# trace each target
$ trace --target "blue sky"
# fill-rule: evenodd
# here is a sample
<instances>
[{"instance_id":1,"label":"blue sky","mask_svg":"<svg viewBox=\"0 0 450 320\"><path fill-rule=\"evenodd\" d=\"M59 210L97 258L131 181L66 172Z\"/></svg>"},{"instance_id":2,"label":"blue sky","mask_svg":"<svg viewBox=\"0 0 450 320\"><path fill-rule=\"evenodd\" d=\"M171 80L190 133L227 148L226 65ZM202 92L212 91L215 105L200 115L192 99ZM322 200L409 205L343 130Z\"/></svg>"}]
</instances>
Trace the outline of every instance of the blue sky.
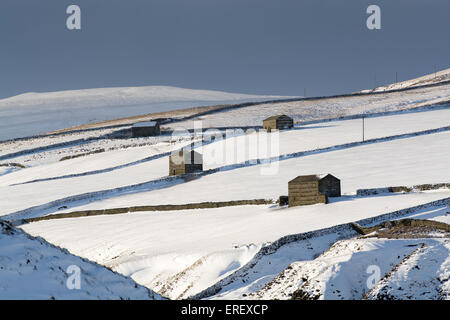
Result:
<instances>
[{"instance_id":1,"label":"blue sky","mask_svg":"<svg viewBox=\"0 0 450 320\"><path fill-rule=\"evenodd\" d=\"M303 95L305 88L307 96L327 95L350 92L373 87L375 80L377 85L394 82L397 71L399 81L433 72L435 66L439 69L450 68L450 0L399 0L391 1L341 0L114 0L1 0L0 7L0 98L32 91L36 92L119 86L168 85L198 89L208 89L257 94ZM81 7L82 29L69 31L66 27L66 9L71 3ZM369 30L366 26L366 9L372 3L381 7L381 30Z\"/></svg>"}]
</instances>

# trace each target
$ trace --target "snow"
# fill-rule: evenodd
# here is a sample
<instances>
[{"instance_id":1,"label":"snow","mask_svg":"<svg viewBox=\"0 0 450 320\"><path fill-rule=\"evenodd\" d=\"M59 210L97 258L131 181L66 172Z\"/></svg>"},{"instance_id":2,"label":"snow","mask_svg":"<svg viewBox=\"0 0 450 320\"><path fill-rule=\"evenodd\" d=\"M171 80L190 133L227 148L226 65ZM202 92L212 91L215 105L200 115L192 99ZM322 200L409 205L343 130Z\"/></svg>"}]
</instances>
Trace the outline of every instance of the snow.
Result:
<instances>
[{"instance_id":1,"label":"snow","mask_svg":"<svg viewBox=\"0 0 450 320\"><path fill-rule=\"evenodd\" d=\"M88 142L102 140L100 137L109 135L118 129L105 128L107 129L90 130L79 132L56 135L42 136L31 138L0 142L0 157L10 159L15 158L14 154L34 151L36 152L42 152L44 148L57 149L57 146L77 144L81 144L82 143L87 144Z\"/></svg>"},{"instance_id":2,"label":"snow","mask_svg":"<svg viewBox=\"0 0 450 320\"><path fill-rule=\"evenodd\" d=\"M183 136L172 137L171 135L166 135L149 137L131 138L131 129L128 136L116 137L108 135L120 134L122 130L127 131L130 127L113 130L109 129L90 131L89 135L85 132L66 134L60 134L53 136L12 141L0 143L0 161L5 162L15 162L31 167L58 162L64 157L69 157L79 155L83 155L98 150L110 151L148 146L156 150L152 152L154 155L157 149L161 149L161 153L165 152L173 145L187 141L191 141L191 137Z\"/></svg>"},{"instance_id":3,"label":"snow","mask_svg":"<svg viewBox=\"0 0 450 320\"><path fill-rule=\"evenodd\" d=\"M370 276L374 274L375 269L382 276L389 272L405 258L419 248L423 242L433 246L432 251L441 251L450 244L447 240L429 240L425 239L397 240L372 238L374 239L355 239L339 241L317 258L310 261L293 262L288 269L273 279L273 286L268 285L258 292L248 297L262 299L289 299L294 291L299 288L311 297L330 300L348 300L363 299L372 287ZM396 294L397 298L406 298L409 292L416 299L435 299L440 297L434 292L430 292L428 279L418 279L412 275L403 275L402 280L410 285L408 292L401 295ZM440 266L441 262L449 259L438 252L434 252L434 257L443 257L432 263L428 263L427 267ZM436 277L440 276L434 272L421 271L432 281L436 282ZM397 286L403 287L396 278L389 281ZM401 277L402 270L397 270L395 274ZM423 291L428 291L429 295L423 295ZM428 257L422 257L424 261Z\"/></svg>"},{"instance_id":4,"label":"snow","mask_svg":"<svg viewBox=\"0 0 450 320\"><path fill-rule=\"evenodd\" d=\"M142 298L143 287L134 288L134 282L106 269L110 269L166 297L177 299L188 298L211 289L203 298L222 299L264 298L287 299L299 287L307 294L327 299L353 299L385 297L390 291L396 297L418 297L413 292L420 292L430 299L448 296L448 240L436 231L431 239L360 239L348 224L365 218L396 219L401 215L384 216L398 211L404 217L450 222L448 209L449 189L406 193L388 193L371 196L356 196L356 189L450 182L450 108L450 84L398 92L258 104L209 113L191 120L171 123L167 127L185 126L192 129L195 120L201 119L204 128L216 127L222 131L238 126L260 128L262 119L274 114L284 113L304 123L280 132L237 132L235 136L208 142L208 131L203 146L195 146L203 155L205 172L192 177L168 177L168 153L191 143L202 143L198 132L172 137L129 138L124 133L132 123L117 127L73 131L0 143L0 163L20 163L29 166L24 169L0 166L0 215L19 224L19 219L74 211L132 206L254 199L274 199L287 194L287 182L300 175L329 173L341 179L342 197L329 199L331 203L289 208L272 205L254 205L190 210L156 211L49 220L20 225L21 230L68 250L70 254L39 239L28 238L19 229L12 234L0 233L0 264L14 271L0 275L0 298L5 287L5 297L21 297L11 284L46 280L45 291L34 285L29 297L83 298L90 294L96 298ZM174 107L178 103L196 103L205 99L254 99L258 98L162 87L98 89L44 94L28 94L0 101L0 116L11 117L11 127L24 120L11 114L9 108L16 108L19 115L30 109L42 111L42 117L62 105L69 109L91 117L104 116L106 108L110 108L112 117L149 112L146 108ZM68 293L62 288L66 265L37 256L39 251L52 257L55 250L69 262L86 263L94 269L79 293ZM384 277L370 288L366 285L368 264L379 266ZM42 273L29 272L21 279L22 256L28 256ZM38 121L25 130L43 130L43 126L66 127L71 124L55 121ZM362 143L362 120L349 117L363 112L388 112L366 117L364 122L366 142ZM124 288L120 297L108 280L99 282L107 271ZM273 151L279 151L280 160L267 163ZM419 290L420 285L427 282L432 293ZM60 162L64 156L81 156ZM416 265L425 270L425 274L416 272ZM400 292L399 283L408 290ZM76 255L99 264L79 259ZM73 121L83 121L75 115Z\"/></svg>"},{"instance_id":5,"label":"snow","mask_svg":"<svg viewBox=\"0 0 450 320\"><path fill-rule=\"evenodd\" d=\"M112 189L133 185L137 185L161 178L168 174L168 163L162 158L150 162L146 162L138 164L132 167L126 167L122 169L90 176L83 177L83 176L58 180L52 180L29 184L23 184L8 186L0 186L0 193L7 196L0 199L0 205L2 208L2 214L6 214L27 208L37 205L45 204L52 201L72 196L109 189L108 186L113 186ZM37 198L36 190L42 190ZM165 167L165 171L160 169ZM8 175L2 177L8 178Z\"/></svg>"},{"instance_id":6,"label":"snow","mask_svg":"<svg viewBox=\"0 0 450 320\"><path fill-rule=\"evenodd\" d=\"M0 156L6 157L4 161L12 161L32 166L58 162L62 157L85 153L91 151L102 149L107 151L135 147L127 151L132 159L135 150L137 158L140 154L140 149L135 146L146 145L153 149L160 149L163 153L168 143L173 144L174 138L183 139L187 137L179 136L175 137L165 136L145 138L99 139L93 138L114 132L110 129L105 129L57 136L34 139L12 143L0 143ZM359 119L298 126L293 130L280 131L280 154L286 154L303 150L308 150L362 140L362 123ZM448 125L449 109L431 111L407 113L389 116L370 118L365 118L365 138L370 139L436 128ZM245 149L255 138L255 134L247 133L246 135L229 140L229 145L242 145ZM205 151L211 153L226 147L226 142L218 142L207 147ZM270 137L276 137L276 134L267 134L260 130L257 137L260 141L270 141ZM15 153L27 150L33 150L28 154L7 157L7 152L13 149ZM42 148L49 145L54 147L48 150L42 150ZM208 131L203 134L207 136L215 132ZM108 165L111 160L104 161L104 166ZM90 156L89 161L97 159L94 156ZM48 173L44 170L40 175L44 176ZM77 166L73 166L72 170L78 171ZM96 161L95 166L103 166ZM155 151L150 150L149 154L155 154ZM69 144L58 147L54 145ZM86 139L94 139L87 142Z\"/></svg>"},{"instance_id":7,"label":"snow","mask_svg":"<svg viewBox=\"0 0 450 320\"><path fill-rule=\"evenodd\" d=\"M408 300L412 299L431 300L450 299L450 261L448 253L450 249L450 240L448 239L435 239L422 241L422 246L389 274L375 285L370 291L367 296L371 299L385 299Z\"/></svg>"},{"instance_id":8,"label":"snow","mask_svg":"<svg viewBox=\"0 0 450 320\"><path fill-rule=\"evenodd\" d=\"M124 117L139 116L133 122L148 120L148 114L197 106L233 104L291 98L289 97L236 94L216 91L196 90L159 86L107 88L40 93L27 93L0 100L0 121L0 130L0 140L10 139L34 135L84 124L100 122ZM191 120L178 122L166 126L192 128L194 120L203 120L203 127L217 127L261 126L262 120L275 114L286 114L294 118L294 121L306 121L352 115L368 112L396 111L445 102L449 100L450 84L444 84L435 87L421 88L403 92L380 93L376 95L360 95L311 99L301 99L296 101L263 103L195 117Z\"/></svg>"},{"instance_id":9,"label":"snow","mask_svg":"<svg viewBox=\"0 0 450 320\"><path fill-rule=\"evenodd\" d=\"M135 163L138 164L141 162L149 161L159 155L176 150L190 144L192 142L190 141L181 141L178 143L159 143L147 146L122 149L88 155L80 157L37 166L17 172L13 175L5 176L0 185L18 184L33 180L80 174L95 171L107 170L115 168L119 169ZM157 178L168 174L168 165L159 167L162 170L161 175L156 175ZM157 166L155 162L153 165ZM167 168L163 171L166 166Z\"/></svg>"},{"instance_id":10,"label":"snow","mask_svg":"<svg viewBox=\"0 0 450 320\"><path fill-rule=\"evenodd\" d=\"M269 150L273 145L280 155L288 155L292 153L336 146L348 143L362 141L362 119L353 120L337 121L326 123L297 126L291 130L284 130L277 133L268 133L264 131L252 132L240 136L210 144L198 150L204 154L204 169L212 169L220 166L229 165L258 158L270 158L273 154ZM364 122L365 131L364 135L366 140L422 131L437 128L450 126L450 109L434 111L411 113L380 117L368 118ZM249 151L257 144L267 147L253 154ZM235 153L234 158L228 155ZM222 155L221 159L216 155ZM221 161L215 161L216 157Z\"/></svg>"},{"instance_id":11,"label":"snow","mask_svg":"<svg viewBox=\"0 0 450 320\"><path fill-rule=\"evenodd\" d=\"M134 124L133 127L148 127L148 126L152 127L156 125L158 123L155 121L149 121L145 122L139 122Z\"/></svg>"},{"instance_id":12,"label":"snow","mask_svg":"<svg viewBox=\"0 0 450 320\"><path fill-rule=\"evenodd\" d=\"M190 270L199 268L195 262L202 261L200 266L208 265L208 276L189 277L184 284L196 283L195 287L185 292L193 294L213 284L247 262L252 256L248 250L254 254L258 248L285 235L310 231L350 222L445 198L450 196L450 191L438 192L388 195L362 198L348 197L333 200L332 204L279 209L268 206L244 206L210 209L136 213L50 220L23 225L23 229L30 234L42 236L50 242L68 249L74 254L88 258L101 264L111 266L111 257L121 257L120 264L114 263L113 270L132 277L136 281L155 290L159 289L158 282L166 283ZM180 289L175 286L173 290L166 289L165 295L171 298L180 298ZM205 268L191 273L201 274Z\"/></svg>"},{"instance_id":13,"label":"snow","mask_svg":"<svg viewBox=\"0 0 450 320\"><path fill-rule=\"evenodd\" d=\"M197 293L229 275L247 263L263 245L286 235L315 230L418 205L450 196L448 190L441 190L409 194L391 194L369 197L354 197L357 188L415 184L448 181L450 171L448 165L450 136L448 132L432 134L359 146L280 161L278 174L265 176L260 174L260 165L217 172L186 183L170 185L163 189L120 195L78 206L75 202L70 210L109 208L142 205L186 203L193 202L259 198L276 198L279 194L287 194L287 182L293 177L293 173L329 172L342 179L345 196L335 199L328 205L318 205L277 210L268 206L248 206L162 212L150 212L45 221L24 225L24 230L34 235L41 235L51 242L69 249L73 253L105 265L170 298L183 298ZM422 113L400 115L370 119L385 124L386 132L409 132L427 128L446 124L446 110ZM257 278L250 289L239 288L224 297L236 297L248 291L259 289L274 277L276 269L262 278ZM337 122L336 127L346 132L354 120ZM292 142L296 134L303 134L304 130L291 130L280 134L293 134ZM62 180L35 183L63 186ZM159 159L151 161L146 172L159 165ZM284 152L293 151L292 145L288 143ZM19 188L33 188L34 183ZM104 173L91 178L104 177ZM390 122L400 127L386 125ZM89 180L89 187L95 185ZM323 128L313 128L317 132ZM130 171L123 178L129 177Z\"/></svg>"},{"instance_id":14,"label":"snow","mask_svg":"<svg viewBox=\"0 0 450 320\"><path fill-rule=\"evenodd\" d=\"M174 204L182 204L195 202L240 200L245 199L276 199L281 195L287 195L287 182L299 175L328 172L341 180L341 189L344 194L350 195L355 194L357 189L405 185L414 185L428 183L439 183L450 181L450 164L448 160L450 156L450 132L443 132L434 134L359 146L347 149L337 150L284 160L268 164L243 167L202 176L198 179L184 183L171 185L166 188L133 194L114 197L78 207L75 210L100 209L141 205Z\"/></svg>"},{"instance_id":15,"label":"snow","mask_svg":"<svg viewBox=\"0 0 450 320\"><path fill-rule=\"evenodd\" d=\"M385 86L381 86L376 88L372 90L363 90L360 92L379 92L392 90L396 90L415 87L419 86L436 84L447 81L450 81L450 68L448 69L442 70L432 74L428 74L424 76L395 83Z\"/></svg>"},{"instance_id":16,"label":"snow","mask_svg":"<svg viewBox=\"0 0 450 320\"><path fill-rule=\"evenodd\" d=\"M226 170L203 176L197 180L181 184L176 181L157 191L151 185L148 192L134 191L131 186L124 197L117 193L114 198L96 202L79 209L90 209L155 204L180 204L207 201L223 201L261 198L274 199L287 192L287 182L301 174L330 173L341 179L343 193L355 194L357 189L398 185L413 185L423 183L444 182L449 180L449 153L450 133L443 132L435 134L358 146L347 149L332 148L328 151L285 160L269 165L248 166L241 168L230 167ZM181 141L175 144L164 144L106 152L21 170L0 177L0 192L9 196L0 200L3 215L60 199L81 194L136 185L168 176L168 161L167 156L146 160L150 157L182 147L189 142ZM280 154L286 154L360 140L360 120L346 120L319 127L313 125L280 132ZM369 138L382 137L389 134L408 133L448 125L449 109L374 118L367 122L367 134ZM240 145L248 147L253 138L251 134L212 143L203 148L205 170L250 159L249 154L239 157L228 158L229 162L215 162L214 151ZM93 170L99 173L24 184L20 183L88 172ZM262 175L260 170L277 169L275 164L279 164L276 174ZM268 134L260 131L258 138L263 141ZM35 190L45 190L37 198ZM190 190L196 190L195 195Z\"/></svg>"},{"instance_id":17,"label":"snow","mask_svg":"<svg viewBox=\"0 0 450 320\"><path fill-rule=\"evenodd\" d=\"M277 102L253 105L241 108L232 108L221 112L208 114L195 117L191 119L165 125L162 127L179 128L194 128L194 121L201 121L203 128L241 127L254 126L262 126L262 121L271 116L278 114L285 114L293 118L294 122L304 122L317 121L325 119L333 119L363 114L387 112L397 112L401 110L405 110L423 107L441 103L448 103L450 99L450 84L445 84L435 87L421 88L408 91L349 96L341 97L329 97L308 99L286 102Z\"/></svg>"},{"instance_id":18,"label":"snow","mask_svg":"<svg viewBox=\"0 0 450 320\"><path fill-rule=\"evenodd\" d=\"M277 110L281 109L299 121L319 120L364 113L406 110L431 105L449 100L450 84L437 87L416 89L411 91L384 94L328 98L296 101L281 103L269 103L222 111L194 118L188 121L175 122L167 127L174 128L193 128L194 122L202 119L203 128L237 127L260 126L265 115L273 115ZM123 129L128 129L132 123L130 121L121 123L121 127L83 130L62 134L17 140L13 141L0 142L0 160L11 159L28 166L57 161L62 157L75 152L84 153L83 149L118 147L135 143L158 143L169 138L164 136L144 139L108 139L108 135ZM133 122L150 120L148 115L133 120ZM8 117L8 121L1 122L5 125L15 121L13 117ZM361 139L360 128L355 131L356 139ZM366 119L369 136L370 134L370 119ZM20 129L32 130L33 126L29 126ZM193 115L194 111L186 112L185 115ZM92 111L83 110L82 114L87 114ZM45 120L41 125L48 124ZM2 112L0 107L0 117L2 117ZM51 150L42 150L49 147ZM327 126L335 125L332 123Z\"/></svg>"},{"instance_id":19,"label":"snow","mask_svg":"<svg viewBox=\"0 0 450 320\"><path fill-rule=\"evenodd\" d=\"M20 170L20 168L12 166L0 166L0 176L9 174L16 171Z\"/></svg>"},{"instance_id":20,"label":"snow","mask_svg":"<svg viewBox=\"0 0 450 320\"><path fill-rule=\"evenodd\" d=\"M336 233L328 233L328 234L317 236L300 241L296 241L283 245L274 252L260 257L249 270L237 270L229 276L233 280L226 285L222 286L220 291L207 299L225 299L229 300L244 299L247 297L251 298L251 294L257 292L263 288L280 273L288 267L291 263L295 261L312 260L330 247L330 246L344 235Z\"/></svg>"},{"instance_id":21,"label":"snow","mask_svg":"<svg viewBox=\"0 0 450 320\"><path fill-rule=\"evenodd\" d=\"M309 279L309 283L319 282L322 288L313 288L310 293L321 292L323 299L361 299L372 287L367 287L368 276L367 268L372 265L384 268L379 270L387 273L404 258L399 255L402 251L408 254L417 249L417 245L410 250L406 246L423 242L424 238L404 241L369 238L365 240L357 239L355 231L338 230L321 235L317 234L309 238L301 237L265 254L245 268L237 271L229 276L230 281L219 287L219 291L208 299L290 299L293 292L305 282L302 278ZM398 219L424 219L450 223L450 209L444 205L439 206L430 206L401 215ZM444 235L437 232L430 232L428 236L436 238L440 241ZM336 279L344 279L348 276L347 283L336 284ZM342 263L352 259L352 264L342 268ZM342 291L352 287L353 291L343 296ZM421 295L410 292L410 296L422 299ZM314 266L319 267L324 273L317 272ZM433 245L437 242L427 239L428 243ZM448 270L443 263L444 276ZM333 274L326 274L329 270L334 270ZM365 258L361 259L357 255L361 255ZM436 262L435 258L428 261ZM333 292L337 288L340 292ZM446 288L448 294L450 288ZM358 250L349 249L353 247ZM368 297L374 298L374 295Z\"/></svg>"},{"instance_id":22,"label":"snow","mask_svg":"<svg viewBox=\"0 0 450 320\"><path fill-rule=\"evenodd\" d=\"M143 87L130 87L106 88L37 93L31 92L0 100L0 140L3 140L33 135L83 124L132 116L153 113L197 106L267 100L282 98L278 96L263 96L231 93L215 91L186 89L166 86L145 86Z\"/></svg>"},{"instance_id":23,"label":"snow","mask_svg":"<svg viewBox=\"0 0 450 320\"><path fill-rule=\"evenodd\" d=\"M0 299L104 299L162 299L160 296L143 287L139 286L133 281L96 264L72 255L58 248L51 245L39 238L35 239L30 237L20 230L9 227L0 221ZM81 270L80 277L80 289L70 289L66 284L70 276L74 274L69 267L76 266Z\"/></svg>"}]
</instances>

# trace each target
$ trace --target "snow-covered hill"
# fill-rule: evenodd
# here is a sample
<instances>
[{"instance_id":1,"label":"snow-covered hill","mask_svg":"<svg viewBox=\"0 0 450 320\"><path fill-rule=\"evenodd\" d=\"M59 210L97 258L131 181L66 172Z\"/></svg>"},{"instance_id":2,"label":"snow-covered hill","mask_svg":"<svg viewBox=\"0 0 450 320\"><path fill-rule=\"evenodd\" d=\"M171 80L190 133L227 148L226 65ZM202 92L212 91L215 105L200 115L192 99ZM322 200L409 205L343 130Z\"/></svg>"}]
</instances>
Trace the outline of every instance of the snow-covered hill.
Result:
<instances>
[{"instance_id":1,"label":"snow-covered hill","mask_svg":"<svg viewBox=\"0 0 450 320\"><path fill-rule=\"evenodd\" d=\"M275 205L243 206L191 210L132 213L42 221L24 225L23 229L34 235L39 235L51 242L108 267L170 298L187 298L215 284L243 267L266 245L286 235L312 231L420 205L450 197L448 190L366 197L355 196L356 189L365 188L449 181L448 130L426 134L427 130L448 126L448 108L441 107L432 110L366 118L366 138L377 138L401 134L403 138L383 140L338 147L343 144L361 141L361 119L345 120L300 126L280 133L280 153L294 155L279 162L279 171L273 175L261 175L262 164L235 166L236 158L225 169L191 180L175 179L164 181L168 173L168 158L164 152L183 145L186 141L160 145L133 147L90 155L60 162L52 162L12 172L0 177L1 192L10 195L8 201L0 202L6 213L17 212L4 218L15 219L82 210L113 208L142 205L169 204L261 198L274 199L287 192L287 182L298 174L313 172L331 172L342 179L342 190L345 195L325 205L290 208L280 208ZM208 144L203 148L205 169L217 168L218 164L211 162L214 148L221 149L227 154L234 143L268 135L262 131ZM253 290L268 282L280 272L278 268L268 269L264 278L257 278ZM310 249L301 242L297 248L319 253L333 238ZM296 261L303 250L280 258L285 266ZM312 150L324 147L323 151L295 155L298 152ZM266 263L276 264L271 257ZM157 154L164 155L156 158L149 158ZM228 297L239 297L235 292ZM238 287L244 293L249 290ZM58 149L48 152L58 153Z\"/></svg>"},{"instance_id":2,"label":"snow-covered hill","mask_svg":"<svg viewBox=\"0 0 450 320\"><path fill-rule=\"evenodd\" d=\"M247 165L243 167L235 165L251 159L269 157L261 152L260 156L246 152L252 141L270 142L265 132L250 134L215 142L202 147L199 151L203 153L205 170L221 168L227 169L187 183L175 180L169 183L138 185L168 177L168 151L185 146L187 141L170 144L156 144L152 146L136 147L110 151L64 161L58 161L11 172L0 177L0 192L10 196L0 199L3 215L70 197L79 197L86 193L85 201L92 197L88 193L111 190L83 209L96 209L127 205L172 204L207 201L223 201L258 198L276 198L287 191L287 182L292 177L311 170L319 172L332 172L344 180L342 191L353 195L357 188L382 187L388 185L440 182L450 179L447 160L450 150L445 147L450 139L449 133L445 132L378 143L355 146L348 149L335 147L343 144L361 141L361 120L347 120L319 125L300 126L280 133L279 152L283 155L326 148L330 149L304 156L293 156L279 162L279 169L276 175L261 175L261 168L269 165ZM373 139L443 127L450 124L448 120L450 113L449 109L412 113L366 119L366 138ZM362 179L354 172L372 172L371 179ZM233 148L241 147L245 152L231 157ZM221 158L214 157L219 153L229 156ZM43 190L38 197L33 197L37 190ZM122 187L126 187L121 193L114 190ZM52 153L58 155L60 148L56 148ZM197 193L189 192L193 187ZM152 158L163 153L164 156ZM112 138L111 143L118 143ZM385 166L387 160L391 165ZM114 195L111 199L107 194Z\"/></svg>"},{"instance_id":3,"label":"snow-covered hill","mask_svg":"<svg viewBox=\"0 0 450 320\"><path fill-rule=\"evenodd\" d=\"M447 269L450 262L448 251L450 247L450 240L441 237L435 238L403 239L386 239L382 238L356 239L338 241L316 259L292 263L281 273L257 292L249 294L248 299L314 299L351 300L367 298L372 299L444 299L449 297L450 293L449 270ZM379 270L380 275L379 282L373 285L367 283L374 270ZM384 280L380 278L385 275Z\"/></svg>"},{"instance_id":4,"label":"snow-covered hill","mask_svg":"<svg viewBox=\"0 0 450 320\"><path fill-rule=\"evenodd\" d=\"M147 289L138 285L133 281L92 262L82 259L56 247L39 238L33 238L23 232L0 220L0 299L162 299L162 297ZM75 276L79 269L80 281L78 287L76 279L70 276Z\"/></svg>"},{"instance_id":5,"label":"snow-covered hill","mask_svg":"<svg viewBox=\"0 0 450 320\"><path fill-rule=\"evenodd\" d=\"M84 124L114 119L191 107L267 100L283 98L278 96L266 96L230 93L217 91L187 89L165 86L147 86L143 87L130 87L106 88L37 93L27 93L0 100L0 141L8 139L23 137Z\"/></svg>"},{"instance_id":6,"label":"snow-covered hill","mask_svg":"<svg viewBox=\"0 0 450 320\"><path fill-rule=\"evenodd\" d=\"M359 91L364 93L373 92L378 92L411 88L415 87L428 85L437 84L448 81L450 81L450 68L442 70L435 73L429 74L416 78L391 84L386 86L380 86L373 89Z\"/></svg>"},{"instance_id":7,"label":"snow-covered hill","mask_svg":"<svg viewBox=\"0 0 450 320\"><path fill-rule=\"evenodd\" d=\"M286 114L293 118L295 122L319 122L326 119L349 118L363 114L403 111L438 104L448 104L450 100L450 82L439 86L422 88L406 91L359 95L340 97L332 97L304 99L292 101L265 103L242 107L231 108L218 112L201 115L177 122L165 125L163 127L176 128L193 128L195 120L200 122L203 128L216 128L258 126L262 126L263 119L276 114Z\"/></svg>"},{"instance_id":8,"label":"snow-covered hill","mask_svg":"<svg viewBox=\"0 0 450 320\"><path fill-rule=\"evenodd\" d=\"M445 204L428 206L414 210L408 209L398 211L405 219L421 219L421 225L412 226L400 223L394 227L385 227L362 237L352 226L339 225L333 228L318 230L314 232L285 236L259 252L252 261L199 294L195 298L222 299L381 299L448 299L450 293L449 268L450 258L448 251L450 241L449 232L435 227L425 227L422 222L432 224L446 223L448 228L450 210L447 206L450 200L448 197ZM393 219L389 214L383 219ZM370 221L370 226L376 222Z\"/></svg>"},{"instance_id":9,"label":"snow-covered hill","mask_svg":"<svg viewBox=\"0 0 450 320\"><path fill-rule=\"evenodd\" d=\"M203 140L198 133L185 131L173 136L166 131L158 137L134 138L129 134L131 122L142 118L127 119L117 127L78 128L36 137L0 142L0 217L18 227L13 234L0 234L0 267L9 269L4 278L8 286L7 297L21 297L9 284L23 281L13 272L31 264L40 270L55 269L54 261L45 260L48 250L60 250L49 243L65 248L64 257L77 264L82 257L98 263L85 280L95 284L105 266L166 297L179 299L191 297L213 299L274 298L335 298L354 299L386 297L387 292L402 298L418 298L413 293L421 285L431 290L428 299L448 298L448 234L414 234L416 238L398 239L368 236L360 239L351 223L355 221L364 227L402 217L425 219L449 223L450 189L428 190L372 195L355 194L357 189L368 188L450 182L450 90L450 83L404 91L229 106L201 114L194 110L180 112L164 125L166 130L181 126L191 129L194 120L202 120L205 128L211 127L222 133L230 128L254 129L251 133L242 131L226 139ZM287 193L288 182L300 174L331 173L341 179L342 197L330 198L330 203L296 207L280 207L274 200ZM169 152L196 142L196 149L203 154L203 172L186 176L168 176ZM291 115L297 123L292 129L269 133L259 130L262 118L279 113ZM38 287L31 295L41 298L69 297L60 287L64 273L60 270L42 275L51 284L40 297ZM96 113L112 103L125 103L116 109L128 114L130 97L120 98L113 91L100 97L88 93L86 101L100 102L105 99L104 107L82 106ZM367 263L379 266L382 279L369 287L365 286ZM99 287L109 289L87 290L97 298L118 297L106 279ZM26 106L26 95L16 117L10 113L12 125L23 116L23 110L32 109L33 100ZM264 204L230 205L229 200L265 199ZM165 205L193 204L203 202L211 206L201 209L185 206L182 211ZM86 212L67 218L57 214L104 209L113 214ZM57 219L28 222L23 219L55 215ZM140 298L139 285L134 297L125 286L123 297ZM362 121L358 114L367 113L364 122L366 141L362 141ZM54 95L51 109L58 110L57 101L70 102ZM41 275L33 271L25 281L34 281ZM280 154L264 152L273 147ZM221 201L226 204L216 207L213 201ZM136 212L136 206L163 206L141 208ZM46 239L26 237L26 233Z\"/></svg>"}]
</instances>

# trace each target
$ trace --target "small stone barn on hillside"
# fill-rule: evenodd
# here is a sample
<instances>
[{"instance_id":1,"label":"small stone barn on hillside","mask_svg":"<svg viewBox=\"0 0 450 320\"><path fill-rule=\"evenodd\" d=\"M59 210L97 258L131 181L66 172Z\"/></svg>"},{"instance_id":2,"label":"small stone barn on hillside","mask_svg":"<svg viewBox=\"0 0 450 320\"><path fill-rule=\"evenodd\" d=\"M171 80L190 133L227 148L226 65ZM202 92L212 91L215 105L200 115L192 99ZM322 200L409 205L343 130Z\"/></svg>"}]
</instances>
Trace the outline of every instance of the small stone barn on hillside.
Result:
<instances>
[{"instance_id":1,"label":"small stone barn on hillside","mask_svg":"<svg viewBox=\"0 0 450 320\"><path fill-rule=\"evenodd\" d=\"M173 153L169 157L169 175L178 175L196 172L203 171L203 161L202 154L192 150L183 150Z\"/></svg>"},{"instance_id":2,"label":"small stone barn on hillside","mask_svg":"<svg viewBox=\"0 0 450 320\"><path fill-rule=\"evenodd\" d=\"M289 207L303 205L307 205L319 203L328 203L328 197L337 197L341 196L340 180L329 173L324 175L309 175L299 176L288 182L288 203Z\"/></svg>"},{"instance_id":3,"label":"small stone barn on hillside","mask_svg":"<svg viewBox=\"0 0 450 320\"><path fill-rule=\"evenodd\" d=\"M263 121L263 129L267 130L267 132L271 132L271 130L280 129L292 128L293 126L293 120L291 117L284 115L275 115L277 116L272 116L264 120Z\"/></svg>"},{"instance_id":4,"label":"small stone barn on hillside","mask_svg":"<svg viewBox=\"0 0 450 320\"><path fill-rule=\"evenodd\" d=\"M132 137L143 137L156 136L160 135L160 126L158 122L156 121L150 121L148 122L143 122L135 123L132 127Z\"/></svg>"}]
</instances>

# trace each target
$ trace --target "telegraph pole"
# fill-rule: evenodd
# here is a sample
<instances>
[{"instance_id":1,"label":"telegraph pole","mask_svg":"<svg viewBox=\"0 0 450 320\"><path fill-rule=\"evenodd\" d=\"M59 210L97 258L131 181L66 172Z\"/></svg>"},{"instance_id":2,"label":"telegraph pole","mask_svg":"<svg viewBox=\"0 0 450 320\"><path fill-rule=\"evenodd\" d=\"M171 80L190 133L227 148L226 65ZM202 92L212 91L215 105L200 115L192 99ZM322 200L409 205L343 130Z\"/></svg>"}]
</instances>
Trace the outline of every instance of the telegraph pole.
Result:
<instances>
[{"instance_id":1,"label":"telegraph pole","mask_svg":"<svg viewBox=\"0 0 450 320\"><path fill-rule=\"evenodd\" d=\"M364 143L365 139L365 115L363 112L362 119L362 140Z\"/></svg>"},{"instance_id":2,"label":"telegraph pole","mask_svg":"<svg viewBox=\"0 0 450 320\"><path fill-rule=\"evenodd\" d=\"M362 115L362 142L366 141L365 140L365 105L363 106Z\"/></svg>"}]
</instances>

